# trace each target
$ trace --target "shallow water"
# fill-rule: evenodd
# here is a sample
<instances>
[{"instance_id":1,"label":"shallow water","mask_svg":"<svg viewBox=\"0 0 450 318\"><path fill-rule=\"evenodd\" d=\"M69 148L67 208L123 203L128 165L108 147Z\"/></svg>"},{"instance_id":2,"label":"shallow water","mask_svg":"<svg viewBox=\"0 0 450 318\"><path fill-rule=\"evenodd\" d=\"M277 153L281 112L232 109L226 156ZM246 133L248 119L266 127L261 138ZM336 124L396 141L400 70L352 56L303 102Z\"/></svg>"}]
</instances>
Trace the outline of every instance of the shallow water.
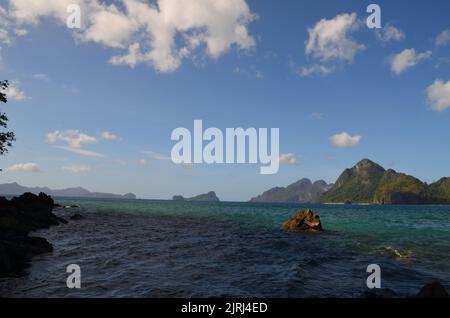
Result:
<instances>
[{"instance_id":1,"label":"shallow water","mask_svg":"<svg viewBox=\"0 0 450 318\"><path fill-rule=\"evenodd\" d=\"M435 279L450 288L450 206L379 206L307 205L321 216L325 232L318 234L288 233L280 229L281 224L297 210L307 206L291 204L230 203L203 203L141 200L58 199L61 204L78 204L84 219L37 232L35 235L47 238L54 246L54 252L35 257L31 266L23 277L0 279L0 295L4 297L288 297L359 297L366 291L367 265L375 263L381 266L383 288L389 288L403 296L416 294L423 285ZM74 263L81 266L82 289L67 289L66 284L66 266ZM66 218L79 209L55 211Z\"/></svg>"}]
</instances>

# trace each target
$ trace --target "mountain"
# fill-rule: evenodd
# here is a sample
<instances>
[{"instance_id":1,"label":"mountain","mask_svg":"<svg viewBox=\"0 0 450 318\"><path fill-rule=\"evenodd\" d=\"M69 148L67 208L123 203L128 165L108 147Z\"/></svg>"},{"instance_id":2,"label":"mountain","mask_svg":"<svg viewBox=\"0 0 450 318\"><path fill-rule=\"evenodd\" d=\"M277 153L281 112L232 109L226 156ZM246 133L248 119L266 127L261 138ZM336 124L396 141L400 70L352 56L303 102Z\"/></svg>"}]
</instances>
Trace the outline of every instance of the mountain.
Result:
<instances>
[{"instance_id":1,"label":"mountain","mask_svg":"<svg viewBox=\"0 0 450 318\"><path fill-rule=\"evenodd\" d=\"M315 181L313 184L307 177L302 179L285 187L275 187L269 190L258 196L251 199L250 202L283 202L304 203L313 202L317 200L322 193L330 189L332 185L328 185L324 180Z\"/></svg>"},{"instance_id":2,"label":"mountain","mask_svg":"<svg viewBox=\"0 0 450 318\"><path fill-rule=\"evenodd\" d=\"M376 163L368 159L363 159L353 167L344 170L337 180L334 186L328 191L322 194L319 201L323 203L363 203L386 204L419 204L450 203L450 178L444 178L435 183L429 185L412 176L397 172L391 169L386 170Z\"/></svg>"},{"instance_id":3,"label":"mountain","mask_svg":"<svg viewBox=\"0 0 450 318\"><path fill-rule=\"evenodd\" d=\"M434 183L430 184L428 189L429 195L433 202L446 204L450 204L450 177L445 177L443 178L442 178L438 181Z\"/></svg>"},{"instance_id":4,"label":"mountain","mask_svg":"<svg viewBox=\"0 0 450 318\"><path fill-rule=\"evenodd\" d=\"M36 194L43 192L51 196L58 197L68 197L91 198L113 198L132 199L136 199L136 194L130 193L123 195L119 195L107 193L91 192L81 187L77 187L57 190L53 190L47 187L28 187L22 186L17 183L8 183L6 184L0 184L0 194L7 195L20 195L26 192L30 192Z\"/></svg>"},{"instance_id":5,"label":"mountain","mask_svg":"<svg viewBox=\"0 0 450 318\"><path fill-rule=\"evenodd\" d=\"M210 191L210 192L189 198L184 198L183 196L179 195L177 195L173 196L173 200L176 201L188 201L207 202L218 202L220 201L215 192L214 191Z\"/></svg>"}]
</instances>

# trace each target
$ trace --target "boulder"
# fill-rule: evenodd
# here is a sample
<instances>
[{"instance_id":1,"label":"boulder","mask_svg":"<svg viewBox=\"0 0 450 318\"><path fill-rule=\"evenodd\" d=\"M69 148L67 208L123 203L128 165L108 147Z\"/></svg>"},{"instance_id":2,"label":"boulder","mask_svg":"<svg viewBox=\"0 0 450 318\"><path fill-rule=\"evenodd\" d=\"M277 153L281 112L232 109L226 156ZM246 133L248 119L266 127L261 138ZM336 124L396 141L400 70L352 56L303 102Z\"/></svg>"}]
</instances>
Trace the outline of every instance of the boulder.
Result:
<instances>
[{"instance_id":1,"label":"boulder","mask_svg":"<svg viewBox=\"0 0 450 318\"><path fill-rule=\"evenodd\" d=\"M450 297L444 286L442 285L438 282L433 282L429 284L427 284L423 287L422 287L417 296L417 297L422 298L448 298Z\"/></svg>"},{"instance_id":2,"label":"boulder","mask_svg":"<svg viewBox=\"0 0 450 318\"><path fill-rule=\"evenodd\" d=\"M15 197L10 200L0 196L0 277L10 275L23 270L27 265L32 256L43 253L52 251L52 245L43 238L27 236L30 232L62 223L62 220L52 213L54 205L53 199L49 196L43 193L37 195L30 193L26 193L18 197Z\"/></svg>"},{"instance_id":3,"label":"boulder","mask_svg":"<svg viewBox=\"0 0 450 318\"><path fill-rule=\"evenodd\" d=\"M305 231L310 232L323 231L319 215L314 213L309 209L303 211L299 211L286 222L282 226L284 230L291 231Z\"/></svg>"}]
</instances>

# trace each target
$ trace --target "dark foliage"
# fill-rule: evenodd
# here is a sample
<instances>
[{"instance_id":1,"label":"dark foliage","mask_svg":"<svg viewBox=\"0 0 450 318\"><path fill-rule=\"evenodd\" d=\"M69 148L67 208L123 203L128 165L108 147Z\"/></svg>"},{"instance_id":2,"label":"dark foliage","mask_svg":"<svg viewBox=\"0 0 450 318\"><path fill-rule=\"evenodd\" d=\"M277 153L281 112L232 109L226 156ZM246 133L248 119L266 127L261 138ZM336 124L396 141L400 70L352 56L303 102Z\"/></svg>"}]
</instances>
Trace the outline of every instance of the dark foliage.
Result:
<instances>
[{"instance_id":1,"label":"dark foliage","mask_svg":"<svg viewBox=\"0 0 450 318\"><path fill-rule=\"evenodd\" d=\"M12 146L12 142L15 141L15 134L12 132L7 132L9 131L5 132L0 132L0 155L1 155L5 154L8 150L8 148ZM0 103L7 103L6 89L7 89L9 85L9 81L0 81ZM1 112L0 113L0 127L5 128L7 128L7 125L8 119L5 113Z\"/></svg>"}]
</instances>

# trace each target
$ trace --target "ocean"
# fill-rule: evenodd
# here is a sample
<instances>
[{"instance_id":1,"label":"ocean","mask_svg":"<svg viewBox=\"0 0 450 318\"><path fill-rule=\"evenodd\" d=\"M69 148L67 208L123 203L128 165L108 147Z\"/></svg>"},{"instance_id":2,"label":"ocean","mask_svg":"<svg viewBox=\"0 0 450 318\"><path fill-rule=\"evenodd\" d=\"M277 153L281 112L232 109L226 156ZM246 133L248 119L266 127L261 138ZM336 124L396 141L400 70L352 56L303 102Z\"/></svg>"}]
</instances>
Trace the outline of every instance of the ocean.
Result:
<instances>
[{"instance_id":1,"label":"ocean","mask_svg":"<svg viewBox=\"0 0 450 318\"><path fill-rule=\"evenodd\" d=\"M80 205L79 209L58 209L54 213L67 218L78 211L85 217L79 221L71 220L68 224L37 231L34 235L44 237L54 245L54 252L34 257L31 265L21 277L0 278L0 296L8 297L284 297L361 297L368 291L366 267L370 264L378 264L381 268L381 287L391 289L400 296L414 296L424 284L438 279L448 290L450 286L450 206L389 206L276 204L223 202L213 203L136 200L76 199L58 198L57 203ZM323 233L289 233L281 229L281 224L297 211L308 207L320 215L324 229ZM68 264L78 264L81 269L81 289L69 289L66 285Z\"/></svg>"}]
</instances>

